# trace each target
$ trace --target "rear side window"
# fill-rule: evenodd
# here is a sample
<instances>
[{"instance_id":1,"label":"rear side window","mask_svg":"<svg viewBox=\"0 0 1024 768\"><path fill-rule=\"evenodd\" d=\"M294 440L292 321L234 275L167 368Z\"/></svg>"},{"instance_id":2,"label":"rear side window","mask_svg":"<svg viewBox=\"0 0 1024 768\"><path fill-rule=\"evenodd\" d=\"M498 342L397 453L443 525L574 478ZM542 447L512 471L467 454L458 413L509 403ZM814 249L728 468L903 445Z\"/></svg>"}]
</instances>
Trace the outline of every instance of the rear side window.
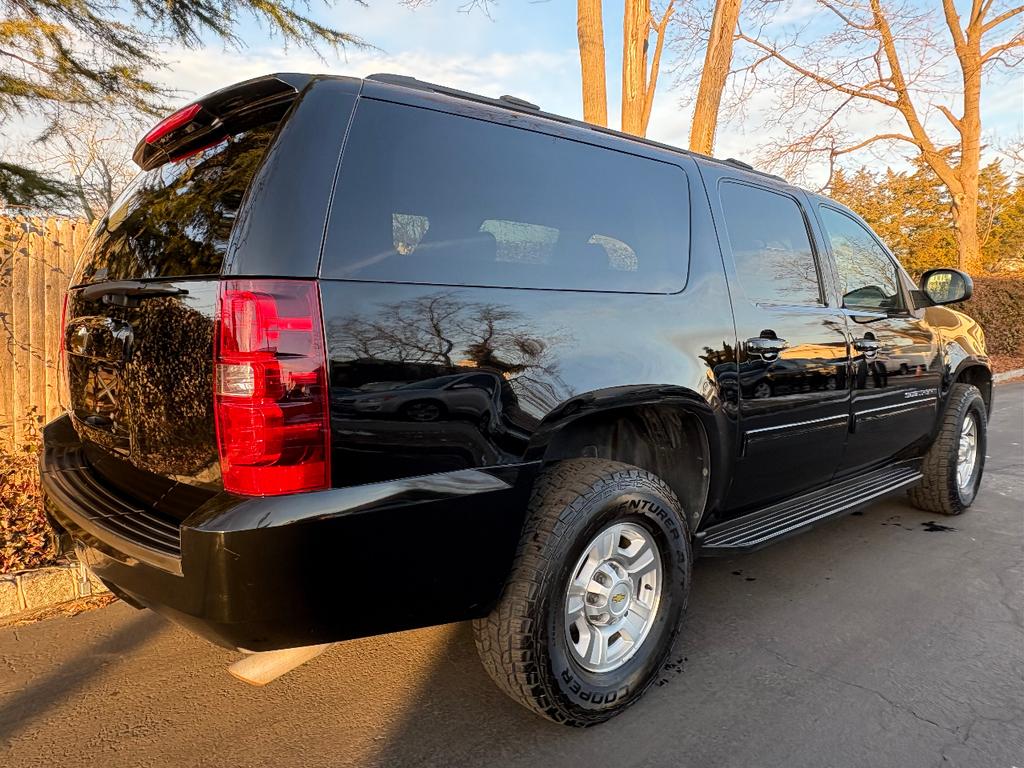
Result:
<instances>
[{"instance_id":1,"label":"rear side window","mask_svg":"<svg viewBox=\"0 0 1024 768\"><path fill-rule=\"evenodd\" d=\"M689 209L687 177L678 166L521 129L429 110L361 99L347 144L331 214L321 275L328 278L458 285L669 293L684 287L689 249Z\"/></svg>"},{"instance_id":2,"label":"rear side window","mask_svg":"<svg viewBox=\"0 0 1024 768\"><path fill-rule=\"evenodd\" d=\"M254 126L196 154L142 173L125 189L99 224L79 266L73 282L82 283L110 280L206 275L219 274L231 231L243 197L278 126L278 120Z\"/></svg>"},{"instance_id":3,"label":"rear side window","mask_svg":"<svg viewBox=\"0 0 1024 768\"><path fill-rule=\"evenodd\" d=\"M789 196L745 184L726 182L721 185L720 192L728 236L739 280L748 298L755 303L798 305L820 305L822 301L818 271L803 213L798 203Z\"/></svg>"}]
</instances>

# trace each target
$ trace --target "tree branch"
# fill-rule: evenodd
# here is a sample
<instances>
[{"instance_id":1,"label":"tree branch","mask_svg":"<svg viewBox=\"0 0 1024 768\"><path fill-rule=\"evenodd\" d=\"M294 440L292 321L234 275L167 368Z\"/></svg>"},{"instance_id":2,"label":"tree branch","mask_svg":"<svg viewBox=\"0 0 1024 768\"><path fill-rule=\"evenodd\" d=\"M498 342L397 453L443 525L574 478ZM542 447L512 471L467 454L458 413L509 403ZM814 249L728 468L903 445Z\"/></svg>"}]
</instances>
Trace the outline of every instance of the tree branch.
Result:
<instances>
[{"instance_id":1,"label":"tree branch","mask_svg":"<svg viewBox=\"0 0 1024 768\"><path fill-rule=\"evenodd\" d=\"M958 49L965 45L965 38L963 30L961 26L958 14L954 5L953 0L942 0L943 11L947 25L952 35L955 47Z\"/></svg>"},{"instance_id":2,"label":"tree branch","mask_svg":"<svg viewBox=\"0 0 1024 768\"><path fill-rule=\"evenodd\" d=\"M803 67L782 54L776 49L761 42L741 32L737 35L737 39L742 40L762 50L770 57L779 61L805 77L813 81L829 88L854 97L868 99L892 108L898 108L898 102L888 99L866 90L839 83L825 76Z\"/></svg>"},{"instance_id":3,"label":"tree branch","mask_svg":"<svg viewBox=\"0 0 1024 768\"><path fill-rule=\"evenodd\" d=\"M871 31L875 28L869 24L861 24L856 22L849 16L842 12L827 0L819 0L819 4L831 11L841 19L847 26L863 31Z\"/></svg>"},{"instance_id":4,"label":"tree branch","mask_svg":"<svg viewBox=\"0 0 1024 768\"><path fill-rule=\"evenodd\" d=\"M943 105L936 105L936 108L945 116L959 133L962 129L961 121L953 114L949 108Z\"/></svg>"},{"instance_id":5,"label":"tree branch","mask_svg":"<svg viewBox=\"0 0 1024 768\"><path fill-rule=\"evenodd\" d=\"M983 64L998 55L1008 50L1024 46L1024 37L1019 37L999 45L994 46L981 55L980 60Z\"/></svg>"},{"instance_id":6,"label":"tree branch","mask_svg":"<svg viewBox=\"0 0 1024 768\"><path fill-rule=\"evenodd\" d=\"M667 25L674 11L674 0L670 0L662 18L655 28L656 34L656 46L653 56L642 115L642 127L645 135L648 126L654 98Z\"/></svg>"},{"instance_id":7,"label":"tree branch","mask_svg":"<svg viewBox=\"0 0 1024 768\"><path fill-rule=\"evenodd\" d=\"M982 0L972 0L972 5L969 20L969 25L975 24L981 17L983 5Z\"/></svg>"},{"instance_id":8,"label":"tree branch","mask_svg":"<svg viewBox=\"0 0 1024 768\"><path fill-rule=\"evenodd\" d=\"M962 188L961 181L947 161L937 150L924 128L912 101L897 50L894 35L882 8L879 0L870 0L875 22L891 73L892 83L898 97L893 106L903 115L911 134L927 162L931 165L942 181L954 192ZM956 21L954 26L962 38L963 34ZM943 0L944 6L951 5L952 0Z\"/></svg>"},{"instance_id":9,"label":"tree branch","mask_svg":"<svg viewBox=\"0 0 1024 768\"><path fill-rule=\"evenodd\" d=\"M1013 17L1024 12L1024 5L1022 5L1011 9L1005 12L985 23L982 27L982 33L986 33Z\"/></svg>"},{"instance_id":10,"label":"tree branch","mask_svg":"<svg viewBox=\"0 0 1024 768\"><path fill-rule=\"evenodd\" d=\"M835 156L852 153L872 144L879 141L904 141L912 144L920 149L920 145L913 137L902 134L894 133L885 133L876 135L850 146L839 149L834 148L830 151Z\"/></svg>"}]
</instances>

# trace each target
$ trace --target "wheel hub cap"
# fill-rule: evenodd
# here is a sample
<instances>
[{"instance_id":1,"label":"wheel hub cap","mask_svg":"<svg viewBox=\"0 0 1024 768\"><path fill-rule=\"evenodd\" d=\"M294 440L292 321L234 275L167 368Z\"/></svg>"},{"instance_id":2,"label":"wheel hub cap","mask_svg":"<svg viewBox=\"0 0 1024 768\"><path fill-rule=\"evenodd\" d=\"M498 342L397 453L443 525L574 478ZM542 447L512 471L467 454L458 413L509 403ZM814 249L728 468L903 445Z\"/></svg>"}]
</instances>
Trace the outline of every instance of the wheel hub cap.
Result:
<instances>
[{"instance_id":1,"label":"wheel hub cap","mask_svg":"<svg viewBox=\"0 0 1024 768\"><path fill-rule=\"evenodd\" d=\"M965 419L962 425L958 447L957 470L957 480L961 491L969 491L973 478L975 466L977 462L978 446L978 432L976 418L973 414L969 414Z\"/></svg>"},{"instance_id":2,"label":"wheel hub cap","mask_svg":"<svg viewBox=\"0 0 1024 768\"><path fill-rule=\"evenodd\" d=\"M577 563L567 590L565 605L566 634L570 651L581 666L592 672L610 672L628 661L640 647L654 622L659 605L663 580L660 552L652 534L640 525L629 523L617 523L600 532L587 547Z\"/></svg>"}]
</instances>

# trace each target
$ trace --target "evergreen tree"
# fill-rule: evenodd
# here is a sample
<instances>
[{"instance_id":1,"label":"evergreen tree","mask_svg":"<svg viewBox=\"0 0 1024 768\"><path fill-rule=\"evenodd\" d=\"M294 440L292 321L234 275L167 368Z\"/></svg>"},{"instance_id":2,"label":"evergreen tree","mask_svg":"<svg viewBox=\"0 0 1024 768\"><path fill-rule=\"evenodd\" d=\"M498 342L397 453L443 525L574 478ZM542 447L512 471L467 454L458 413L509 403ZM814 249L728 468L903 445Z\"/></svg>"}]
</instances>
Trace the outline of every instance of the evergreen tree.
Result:
<instances>
[{"instance_id":1,"label":"evergreen tree","mask_svg":"<svg viewBox=\"0 0 1024 768\"><path fill-rule=\"evenodd\" d=\"M48 131L59 125L69 108L131 110L157 115L170 92L156 83L150 73L164 66L159 53L163 45L176 44L196 48L212 37L232 46L240 44L235 31L242 16L254 18L282 43L313 48L365 44L356 37L317 22L304 12L308 4L301 0L0 0L0 133L15 116L44 118ZM11 157L0 146L0 201L17 205L43 205L66 192L61 183Z\"/></svg>"},{"instance_id":2,"label":"evergreen tree","mask_svg":"<svg viewBox=\"0 0 1024 768\"><path fill-rule=\"evenodd\" d=\"M917 160L913 171L895 171L888 167L882 174L863 168L852 171L836 171L829 188L831 196L853 209L863 217L911 273L918 274L935 267L957 266L958 249L952 214L952 201L945 185L925 162ZM1024 266L1024 175L1013 181L997 160L983 167L979 174L979 216L978 227L982 264L986 270L995 271Z\"/></svg>"}]
</instances>

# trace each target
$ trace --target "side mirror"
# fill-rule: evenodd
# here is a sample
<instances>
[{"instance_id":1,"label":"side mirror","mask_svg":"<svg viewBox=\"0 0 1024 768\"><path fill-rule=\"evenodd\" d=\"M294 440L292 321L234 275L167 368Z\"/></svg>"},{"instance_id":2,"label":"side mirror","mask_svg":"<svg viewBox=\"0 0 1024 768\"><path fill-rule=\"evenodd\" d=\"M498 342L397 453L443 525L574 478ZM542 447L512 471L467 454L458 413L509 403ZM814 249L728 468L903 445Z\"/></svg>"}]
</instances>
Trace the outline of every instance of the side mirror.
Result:
<instances>
[{"instance_id":1,"label":"side mirror","mask_svg":"<svg viewBox=\"0 0 1024 768\"><path fill-rule=\"evenodd\" d=\"M922 276L920 282L920 289L929 299L933 305L952 304L970 299L973 293L973 282L970 276L958 270L942 268L927 271Z\"/></svg>"}]
</instances>

